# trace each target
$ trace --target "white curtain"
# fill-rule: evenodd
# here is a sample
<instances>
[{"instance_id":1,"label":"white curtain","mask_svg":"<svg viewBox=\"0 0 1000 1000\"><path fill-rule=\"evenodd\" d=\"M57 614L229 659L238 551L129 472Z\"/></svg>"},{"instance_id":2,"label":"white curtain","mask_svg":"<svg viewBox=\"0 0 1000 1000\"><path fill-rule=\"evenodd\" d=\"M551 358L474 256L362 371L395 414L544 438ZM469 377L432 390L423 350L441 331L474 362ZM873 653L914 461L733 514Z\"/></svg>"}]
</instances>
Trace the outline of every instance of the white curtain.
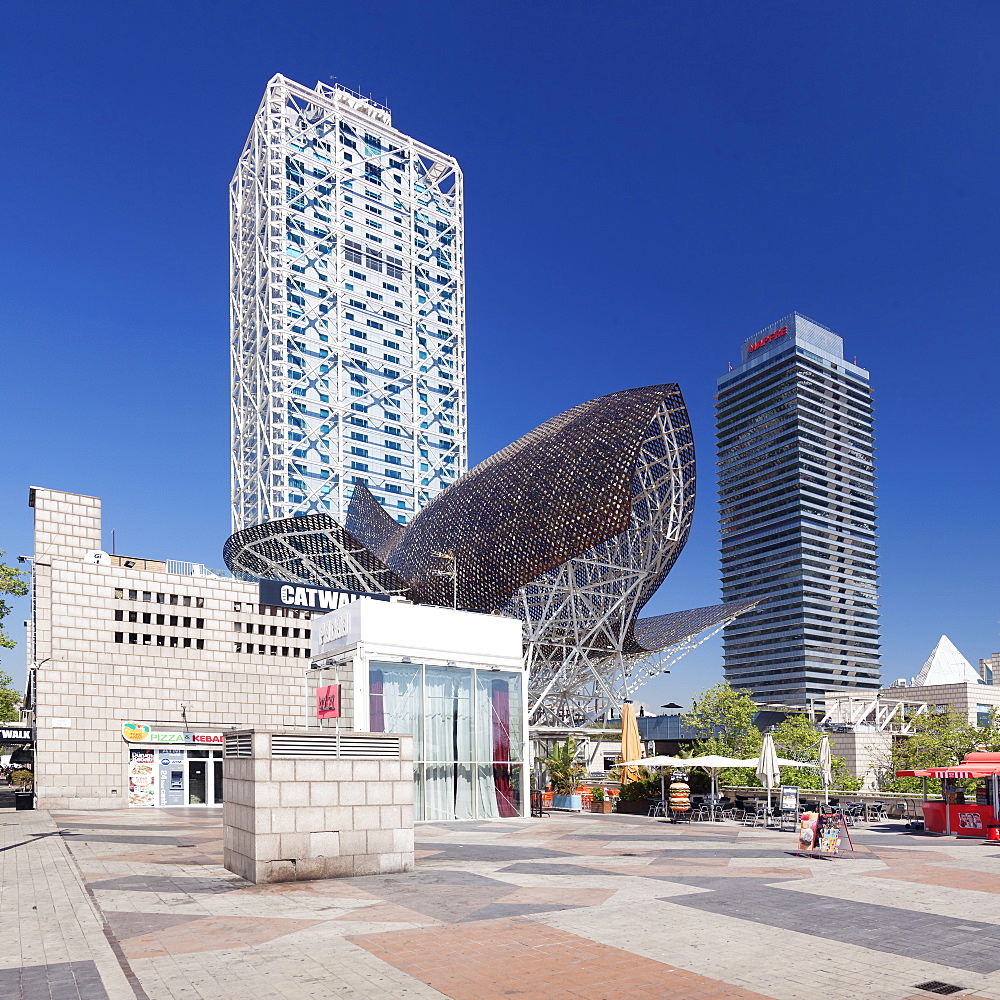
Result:
<instances>
[{"instance_id":1,"label":"white curtain","mask_svg":"<svg viewBox=\"0 0 1000 1000\"><path fill-rule=\"evenodd\" d=\"M473 755L472 671L459 668L440 668L428 666L425 671L425 700L423 754L425 778L424 802L426 820L474 817L472 793L473 789L472 759Z\"/></svg>"}]
</instances>

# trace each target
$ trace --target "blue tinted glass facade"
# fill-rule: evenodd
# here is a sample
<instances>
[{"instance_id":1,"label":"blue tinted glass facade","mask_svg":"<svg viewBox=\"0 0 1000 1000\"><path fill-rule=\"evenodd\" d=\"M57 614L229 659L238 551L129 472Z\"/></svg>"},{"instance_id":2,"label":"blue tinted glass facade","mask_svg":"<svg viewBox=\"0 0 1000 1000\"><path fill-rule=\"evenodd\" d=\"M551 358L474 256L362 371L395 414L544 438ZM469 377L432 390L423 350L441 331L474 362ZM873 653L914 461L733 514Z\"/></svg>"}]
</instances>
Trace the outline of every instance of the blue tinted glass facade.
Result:
<instances>
[{"instance_id":1,"label":"blue tinted glass facade","mask_svg":"<svg viewBox=\"0 0 1000 1000\"><path fill-rule=\"evenodd\" d=\"M822 704L825 691L842 688L874 690L880 687L873 413L868 371L844 360L842 339L827 328L794 313L743 342L741 365L718 379L717 426L723 600L765 597L757 608L741 616L724 631L724 672L732 686L749 691L758 703L796 705Z\"/></svg>"}]
</instances>

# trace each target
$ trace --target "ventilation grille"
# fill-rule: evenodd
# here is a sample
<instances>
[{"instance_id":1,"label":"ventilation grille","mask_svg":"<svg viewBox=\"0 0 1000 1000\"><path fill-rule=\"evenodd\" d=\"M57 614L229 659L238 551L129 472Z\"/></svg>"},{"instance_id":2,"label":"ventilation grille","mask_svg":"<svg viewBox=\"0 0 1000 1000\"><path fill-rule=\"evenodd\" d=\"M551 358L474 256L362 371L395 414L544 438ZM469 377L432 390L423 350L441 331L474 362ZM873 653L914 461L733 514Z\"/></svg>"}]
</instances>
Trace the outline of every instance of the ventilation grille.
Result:
<instances>
[{"instance_id":1,"label":"ventilation grille","mask_svg":"<svg viewBox=\"0 0 1000 1000\"><path fill-rule=\"evenodd\" d=\"M965 988L939 981L928 981L928 982L917 984L915 988L941 995L951 995L959 992Z\"/></svg>"},{"instance_id":2,"label":"ventilation grille","mask_svg":"<svg viewBox=\"0 0 1000 1000\"><path fill-rule=\"evenodd\" d=\"M250 758L252 755L252 735L248 733L228 734L224 734L224 756L230 758Z\"/></svg>"},{"instance_id":3,"label":"ventilation grille","mask_svg":"<svg viewBox=\"0 0 1000 1000\"><path fill-rule=\"evenodd\" d=\"M272 757L279 758L347 758L351 759L366 758L400 759L400 741L396 736L340 735L299 737L292 735L273 735L271 741Z\"/></svg>"}]
</instances>

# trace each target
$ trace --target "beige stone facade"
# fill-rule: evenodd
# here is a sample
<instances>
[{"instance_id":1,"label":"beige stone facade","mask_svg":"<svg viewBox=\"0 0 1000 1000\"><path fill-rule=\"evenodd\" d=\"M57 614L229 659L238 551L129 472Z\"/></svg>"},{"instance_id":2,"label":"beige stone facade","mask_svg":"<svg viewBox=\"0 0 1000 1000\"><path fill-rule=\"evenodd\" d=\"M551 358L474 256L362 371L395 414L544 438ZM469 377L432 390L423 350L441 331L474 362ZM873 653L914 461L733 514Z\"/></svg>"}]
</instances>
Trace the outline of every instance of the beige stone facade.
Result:
<instances>
[{"instance_id":1,"label":"beige stone facade","mask_svg":"<svg viewBox=\"0 0 1000 1000\"><path fill-rule=\"evenodd\" d=\"M886 688L878 694L883 705L905 700L908 705L915 702L926 704L929 712L950 710L964 717L972 724L976 724L983 712L993 708L1000 708L1000 687L990 685L961 682L962 683Z\"/></svg>"},{"instance_id":2,"label":"beige stone facade","mask_svg":"<svg viewBox=\"0 0 1000 1000\"><path fill-rule=\"evenodd\" d=\"M414 870L414 814L413 737L407 734L389 734L243 730L227 733L225 746L226 800L224 807L224 864L228 869L256 883L397 873Z\"/></svg>"},{"instance_id":3,"label":"beige stone facade","mask_svg":"<svg viewBox=\"0 0 1000 1000\"><path fill-rule=\"evenodd\" d=\"M307 724L306 674L310 664L310 612L260 607L256 585L202 573L195 566L163 560L93 557L102 548L100 499L45 489L32 489L30 502L35 514L34 602L29 671L29 707L37 732L35 768L38 807L121 808L128 800L129 745L121 737L124 722L141 722L156 730L209 733L239 727L292 727Z\"/></svg>"}]
</instances>

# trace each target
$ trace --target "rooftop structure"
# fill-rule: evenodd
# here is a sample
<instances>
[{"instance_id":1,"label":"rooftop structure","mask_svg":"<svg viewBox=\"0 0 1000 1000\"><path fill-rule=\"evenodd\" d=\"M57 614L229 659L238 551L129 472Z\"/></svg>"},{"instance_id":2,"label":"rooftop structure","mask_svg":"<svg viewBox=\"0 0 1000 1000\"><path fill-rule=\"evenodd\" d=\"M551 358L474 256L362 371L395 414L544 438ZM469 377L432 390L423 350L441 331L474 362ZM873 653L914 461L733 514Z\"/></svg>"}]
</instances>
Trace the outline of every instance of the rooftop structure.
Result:
<instances>
[{"instance_id":1,"label":"rooftop structure","mask_svg":"<svg viewBox=\"0 0 1000 1000\"><path fill-rule=\"evenodd\" d=\"M393 522L406 523L419 508L463 473L467 466L466 426L463 180L456 160L394 129L389 109L342 87L319 83L312 89L277 74L268 84L231 184L232 503L234 531L298 514L344 516L355 485L364 485Z\"/></svg>"},{"instance_id":2,"label":"rooftop structure","mask_svg":"<svg viewBox=\"0 0 1000 1000\"><path fill-rule=\"evenodd\" d=\"M405 527L393 521L362 485L355 490L343 526L327 515L283 520L235 533L226 544L225 561L237 576L265 577L350 590L400 594L415 602L508 616L523 621L526 662L529 673L529 719L533 724L578 725L593 722L690 649L758 602L755 598L644 619L637 616L669 572L688 537L694 505L695 463L690 423L679 387L666 384L627 390L591 400L558 415L489 458L435 498Z\"/></svg>"},{"instance_id":3,"label":"rooftop structure","mask_svg":"<svg viewBox=\"0 0 1000 1000\"><path fill-rule=\"evenodd\" d=\"M986 683L980 675L954 645L947 636L942 635L914 681L914 686L924 686L961 683L966 682L977 684Z\"/></svg>"}]
</instances>

